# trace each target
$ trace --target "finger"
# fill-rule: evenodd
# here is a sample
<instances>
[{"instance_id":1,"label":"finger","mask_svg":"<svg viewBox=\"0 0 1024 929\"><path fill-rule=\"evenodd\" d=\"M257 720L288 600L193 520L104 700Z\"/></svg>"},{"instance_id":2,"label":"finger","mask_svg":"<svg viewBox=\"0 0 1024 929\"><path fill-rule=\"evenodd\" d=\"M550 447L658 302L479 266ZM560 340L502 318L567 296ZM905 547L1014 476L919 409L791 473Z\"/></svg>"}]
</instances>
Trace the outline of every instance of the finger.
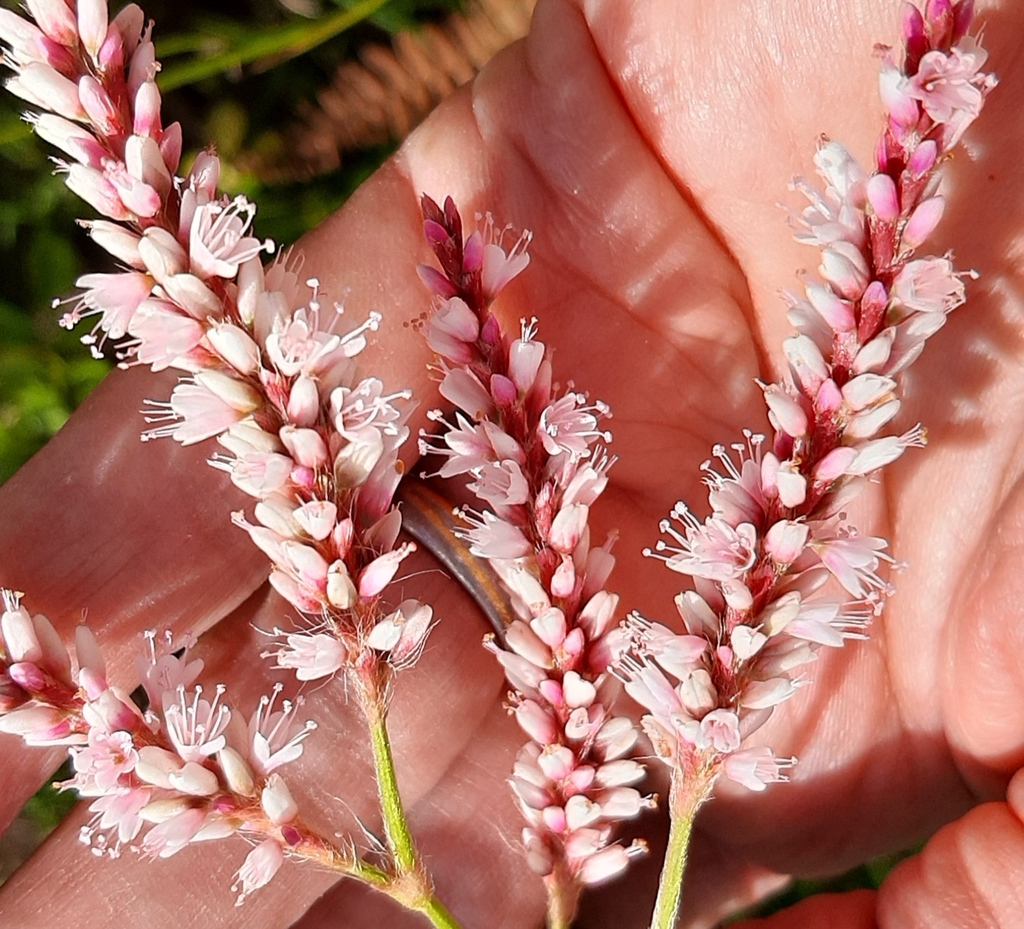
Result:
<instances>
[{"instance_id":1,"label":"finger","mask_svg":"<svg viewBox=\"0 0 1024 929\"><path fill-rule=\"evenodd\" d=\"M974 809L964 817L940 830L919 854L901 864L881 886L878 901L878 922L881 929L925 929L988 929L992 927L1016 927L1024 923L1024 824L1007 803L989 803Z\"/></svg>"},{"instance_id":2,"label":"finger","mask_svg":"<svg viewBox=\"0 0 1024 929\"><path fill-rule=\"evenodd\" d=\"M817 894L765 919L747 920L735 924L735 929L876 929L877 925L875 917L876 893L868 889L840 894Z\"/></svg>"}]
</instances>

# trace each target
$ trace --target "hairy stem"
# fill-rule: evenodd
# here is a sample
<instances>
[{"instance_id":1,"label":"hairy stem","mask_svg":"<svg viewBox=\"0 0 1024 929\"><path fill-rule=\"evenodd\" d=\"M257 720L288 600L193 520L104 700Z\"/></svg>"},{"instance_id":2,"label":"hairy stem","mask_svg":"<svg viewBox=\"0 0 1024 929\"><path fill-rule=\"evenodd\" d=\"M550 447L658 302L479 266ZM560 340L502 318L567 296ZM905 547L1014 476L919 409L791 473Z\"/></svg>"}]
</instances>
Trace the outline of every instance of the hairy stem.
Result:
<instances>
[{"instance_id":1,"label":"hairy stem","mask_svg":"<svg viewBox=\"0 0 1024 929\"><path fill-rule=\"evenodd\" d=\"M682 901L683 879L687 861L688 849L697 812L710 795L716 777L706 764L695 770L683 770L677 765L673 771L670 792L670 834L659 882L659 887L650 929L675 929Z\"/></svg>"},{"instance_id":2,"label":"hairy stem","mask_svg":"<svg viewBox=\"0 0 1024 929\"><path fill-rule=\"evenodd\" d=\"M399 873L411 872L417 869L418 856L401 800L387 726L387 714L386 707L379 705L365 707L369 729L380 805L387 844Z\"/></svg>"},{"instance_id":3,"label":"hairy stem","mask_svg":"<svg viewBox=\"0 0 1024 929\"><path fill-rule=\"evenodd\" d=\"M403 906L423 914L437 929L459 929L458 923L434 893L433 884L421 861L409 826L401 799L387 725L387 708L386 687L375 679L361 679L358 690L368 725L386 843L392 858L396 874L391 888L382 888Z\"/></svg>"},{"instance_id":4,"label":"hairy stem","mask_svg":"<svg viewBox=\"0 0 1024 929\"><path fill-rule=\"evenodd\" d=\"M554 872L544 879L548 895L547 929L570 929L578 908L580 892L579 884L569 875L564 865L559 865Z\"/></svg>"}]
</instances>

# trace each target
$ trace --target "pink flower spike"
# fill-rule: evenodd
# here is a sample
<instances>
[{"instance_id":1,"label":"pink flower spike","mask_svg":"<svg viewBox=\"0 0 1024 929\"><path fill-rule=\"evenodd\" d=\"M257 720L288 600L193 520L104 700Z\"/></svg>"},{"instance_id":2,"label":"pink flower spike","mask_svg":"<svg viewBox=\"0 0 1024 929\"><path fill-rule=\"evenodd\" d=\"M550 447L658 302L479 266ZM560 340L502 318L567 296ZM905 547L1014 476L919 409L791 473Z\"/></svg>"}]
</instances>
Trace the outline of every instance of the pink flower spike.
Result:
<instances>
[{"instance_id":1,"label":"pink flower spike","mask_svg":"<svg viewBox=\"0 0 1024 929\"><path fill-rule=\"evenodd\" d=\"M281 844L274 838L268 838L250 851L236 875L236 882L231 886L232 891L239 891L235 906L240 906L244 903L245 897L267 884L274 876L283 864L284 856Z\"/></svg>"}]
</instances>

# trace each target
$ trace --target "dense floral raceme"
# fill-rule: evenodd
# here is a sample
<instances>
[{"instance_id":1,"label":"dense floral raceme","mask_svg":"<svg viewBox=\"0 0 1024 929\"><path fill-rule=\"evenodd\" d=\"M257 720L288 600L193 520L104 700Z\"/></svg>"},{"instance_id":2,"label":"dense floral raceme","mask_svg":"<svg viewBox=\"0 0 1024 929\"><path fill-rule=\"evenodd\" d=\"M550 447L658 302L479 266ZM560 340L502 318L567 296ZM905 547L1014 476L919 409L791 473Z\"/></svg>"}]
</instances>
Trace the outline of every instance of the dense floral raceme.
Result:
<instances>
[{"instance_id":1,"label":"dense floral raceme","mask_svg":"<svg viewBox=\"0 0 1024 929\"><path fill-rule=\"evenodd\" d=\"M926 439L921 426L898 435L883 431L900 410L899 377L965 296L962 278L948 257L917 257L916 250L934 232L945 204L937 190L939 170L996 82L981 70L987 55L969 34L973 4L931 0L923 12L905 3L902 16L903 60L884 48L880 86L888 117L871 172L837 142L823 140L814 158L825 192L800 179L794 184L809 203L793 221L799 240L821 249L820 279L807 282L804 296L789 295L790 318L798 333L783 343L790 374L783 382L762 385L773 433L769 441L750 432L740 444L713 449L717 464L705 464L711 514L701 521L683 502L673 508L653 555L694 582L675 599L685 635L635 615L625 623L632 647L617 665L629 692L649 713L642 721L659 757L683 776L719 772L755 791L783 778L793 759L776 757L768 747L744 748L744 739L805 682L799 671L824 647L839 647L849 638L863 638L868 622L890 591L885 568L893 565L884 539L862 536L846 520L844 508L874 473Z\"/></svg>"},{"instance_id":2,"label":"dense floral raceme","mask_svg":"<svg viewBox=\"0 0 1024 929\"><path fill-rule=\"evenodd\" d=\"M359 376L352 360L365 346L367 333L379 327L379 313L345 329L341 305L324 305L315 279L301 280L301 258L279 257L265 268L261 257L274 246L251 235L255 206L244 198L218 194L219 160L210 152L199 154L186 178L176 177L181 146L180 127L162 125L153 43L141 9L130 3L110 23L102 0L82 0L76 11L59 0L29 3L36 25L0 9L0 37L10 46L6 60L16 73L6 86L39 110L26 117L42 137L62 150L67 183L105 218L83 222L92 237L122 264L122 271L80 277L82 292L62 321L68 326L93 317L93 328L83 339L97 353L107 340L118 341L120 362L186 371L167 402L151 402L145 439L169 436L186 445L215 437L223 447L210 463L229 473L234 484L257 500L254 525L237 513L234 520L272 560L271 583L295 608L311 617L302 629L278 632L277 662L305 681L355 667L379 677L416 660L430 626L431 608L410 600L384 607L380 596L414 546L397 542L402 519L391 501L401 473L397 451L407 436L408 391L388 392L377 378Z\"/></svg>"},{"instance_id":3,"label":"dense floral raceme","mask_svg":"<svg viewBox=\"0 0 1024 929\"><path fill-rule=\"evenodd\" d=\"M177 176L182 140L178 125L163 126L151 26L132 3L110 21L104 0L30 0L31 21L0 8L0 39L7 44L4 61L15 73L6 86L34 109L25 116L39 135L62 151L58 171L101 218L82 221L90 236L117 260L120 271L82 276L62 324L71 327L88 318L93 326L82 340L96 353L113 343L122 366L140 364L185 372L167 401L151 401L143 440L170 437L185 445L215 438L221 447L209 461L256 501L252 515L233 513L233 520L271 560L270 584L304 617L295 628L274 628L269 656L303 682L346 673L371 725L383 726L393 674L417 661L432 624L432 609L414 600L391 596L389 586L415 545L400 541L401 516L392 499L402 473L398 452L408 435L409 391L389 391L379 379L359 372L354 361L382 320L377 312L349 325L342 306L324 299L315 278L303 279L301 256L278 256L265 267L263 257L275 248L253 235L254 204L218 193L219 161L210 151L200 154L185 177ZM173 851L204 829L243 829L219 807L224 789L246 798L252 780L275 827L290 820L288 791L273 768L294 752L285 736L297 704L263 707L252 726L251 747L227 739L230 714L217 694L197 694L184 670L171 685L150 692L152 711L167 716L158 728L171 742L138 742L149 725L97 730L74 719L89 719L94 698L88 684L82 707L65 672L57 710L34 704L7 717L37 742L47 723L77 726L71 735L89 747L74 750L82 765L73 784L87 794L94 790L93 769L114 793L96 800L103 831L117 825L123 843L139 833L138 811L157 799L168 813L148 847L166 835ZM282 859L279 849L265 841L256 848L239 877L244 893L268 879ZM138 779L135 752L154 757L162 772L157 781ZM333 869L347 871L345 856L324 851Z\"/></svg>"},{"instance_id":4,"label":"dense floral raceme","mask_svg":"<svg viewBox=\"0 0 1024 929\"><path fill-rule=\"evenodd\" d=\"M261 700L248 720L226 704L223 685L208 690L196 683L204 662L189 658L189 645L174 653L170 644L149 633L137 666L146 697L144 710L127 693L109 683L101 649L86 626L77 628L76 669L48 618L28 613L18 594L4 590L0 632L0 731L19 735L31 746L67 745L76 775L62 785L90 800L91 822L81 829L81 840L97 855L117 856L128 846L149 857L170 857L188 844L239 834L257 843L237 873L238 902L271 879L288 853L308 857L314 840L298 822L298 808L279 769L298 758L314 723L297 718L303 701L280 700L280 686Z\"/></svg>"},{"instance_id":5,"label":"dense floral raceme","mask_svg":"<svg viewBox=\"0 0 1024 929\"><path fill-rule=\"evenodd\" d=\"M604 586L614 564L610 543L591 545L588 514L604 489L611 464L603 421L611 415L606 405L555 383L545 345L537 339L535 321L524 321L517 338L509 338L489 307L501 289L527 266L529 233L503 244L509 230L496 232L490 219L464 240L461 217L450 197L442 207L423 197L425 232L441 268L420 266L421 276L436 296L426 336L440 359L440 394L456 408L451 422L440 411L430 414L441 430L421 435L421 453L444 459L437 473L444 478L464 477L484 508L459 510L466 527L460 533L474 555L487 560L506 586L518 617L505 631L503 642L487 639L513 688L509 707L530 739L519 754L510 783L528 823L523 836L529 865L548 879L550 893L573 899L581 885L597 883L621 871L645 846L615 844L612 826L653 804L634 786L645 777L642 765L628 756L638 736L632 721L612 713L610 702L618 685L607 672L627 643L616 627L619 599Z\"/></svg>"}]
</instances>

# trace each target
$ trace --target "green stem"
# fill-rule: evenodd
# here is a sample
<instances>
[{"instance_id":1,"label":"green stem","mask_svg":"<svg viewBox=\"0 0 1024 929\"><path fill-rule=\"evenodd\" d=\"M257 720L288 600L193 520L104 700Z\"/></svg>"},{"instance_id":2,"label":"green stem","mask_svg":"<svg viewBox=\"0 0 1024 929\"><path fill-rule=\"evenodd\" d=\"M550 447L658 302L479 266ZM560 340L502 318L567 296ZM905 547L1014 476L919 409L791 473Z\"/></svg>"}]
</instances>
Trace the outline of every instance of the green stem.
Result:
<instances>
[{"instance_id":1,"label":"green stem","mask_svg":"<svg viewBox=\"0 0 1024 929\"><path fill-rule=\"evenodd\" d=\"M416 870L418 864L417 853L401 800L386 722L386 710L381 707L366 707L381 811L387 843L400 874Z\"/></svg>"},{"instance_id":2,"label":"green stem","mask_svg":"<svg viewBox=\"0 0 1024 929\"><path fill-rule=\"evenodd\" d=\"M438 929L459 929L458 923L434 893L432 883L420 859L402 804L387 726L387 707L380 683L371 676L361 681L358 690L369 727L380 806L384 825L385 837L397 874L388 893L400 903L410 909L421 913Z\"/></svg>"},{"instance_id":3,"label":"green stem","mask_svg":"<svg viewBox=\"0 0 1024 929\"><path fill-rule=\"evenodd\" d=\"M343 9L310 23L297 23L293 25L265 30L250 37L237 46L206 58L199 58L166 67L158 76L158 85L163 93L263 58L275 57L284 60L304 53L330 39L370 16L383 6L389 0L361 0L347 9ZM182 43L181 37L171 37L177 42Z\"/></svg>"},{"instance_id":4,"label":"green stem","mask_svg":"<svg viewBox=\"0 0 1024 929\"><path fill-rule=\"evenodd\" d=\"M436 896L432 895L417 910L429 919L432 924L439 929L460 929L459 925L441 901Z\"/></svg>"},{"instance_id":5,"label":"green stem","mask_svg":"<svg viewBox=\"0 0 1024 929\"><path fill-rule=\"evenodd\" d=\"M670 832L650 929L675 929L682 900L683 879L687 861L688 850L697 811L710 794L715 775L703 768L686 774L677 766L673 771L670 793Z\"/></svg>"}]
</instances>

